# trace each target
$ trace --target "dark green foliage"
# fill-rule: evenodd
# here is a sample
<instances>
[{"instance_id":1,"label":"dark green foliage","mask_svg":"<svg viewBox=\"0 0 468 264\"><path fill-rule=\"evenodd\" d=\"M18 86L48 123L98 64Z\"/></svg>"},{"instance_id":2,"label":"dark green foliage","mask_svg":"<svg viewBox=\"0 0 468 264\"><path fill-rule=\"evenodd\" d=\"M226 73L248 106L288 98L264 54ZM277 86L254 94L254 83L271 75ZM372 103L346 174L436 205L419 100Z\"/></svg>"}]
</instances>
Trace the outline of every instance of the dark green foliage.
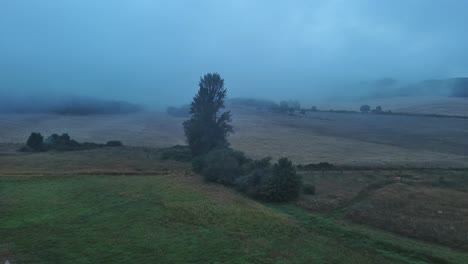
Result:
<instances>
[{"instance_id":1,"label":"dark green foliage","mask_svg":"<svg viewBox=\"0 0 468 264\"><path fill-rule=\"evenodd\" d=\"M316 191L316 189L315 185L309 184L304 184L303 188L302 189L303 193L307 195L315 195Z\"/></svg>"},{"instance_id":2,"label":"dark green foliage","mask_svg":"<svg viewBox=\"0 0 468 264\"><path fill-rule=\"evenodd\" d=\"M27 140L27 141L26 145L31 149L34 151L43 151L44 148L43 143L44 143L43 136L39 133L31 133L31 134Z\"/></svg>"},{"instance_id":3,"label":"dark green foliage","mask_svg":"<svg viewBox=\"0 0 468 264\"><path fill-rule=\"evenodd\" d=\"M272 175L271 157L268 157L260 160L251 161L247 163L245 171L248 172L245 176L238 178L235 183L237 189L242 192L253 198L261 198L260 194L263 181Z\"/></svg>"},{"instance_id":4,"label":"dark green foliage","mask_svg":"<svg viewBox=\"0 0 468 264\"><path fill-rule=\"evenodd\" d=\"M204 155L195 157L192 161L193 170L203 176L206 181L218 183L229 186L234 185L238 191L245 193L250 197L271 202L285 202L293 200L298 197L302 184L301 178L297 175L294 167L288 159L284 158L279 160L278 163L272 166L270 157L259 160L252 160L246 157L242 152L233 150L229 148L217 148Z\"/></svg>"},{"instance_id":5,"label":"dark green foliage","mask_svg":"<svg viewBox=\"0 0 468 264\"><path fill-rule=\"evenodd\" d=\"M368 113L371 109L369 105L363 105L360 107L360 111L364 113Z\"/></svg>"},{"instance_id":6,"label":"dark green foliage","mask_svg":"<svg viewBox=\"0 0 468 264\"><path fill-rule=\"evenodd\" d=\"M118 141L109 141L105 144L101 144L88 142L80 143L75 140L71 139L69 135L65 133L61 135L55 134L50 135L45 141L40 133L32 133L28 139L26 145L28 146L20 148L20 151L31 151L29 150L38 151L47 151L51 150L60 151L71 151L91 149L106 147L114 147L123 146L122 142Z\"/></svg>"},{"instance_id":7,"label":"dark green foliage","mask_svg":"<svg viewBox=\"0 0 468 264\"><path fill-rule=\"evenodd\" d=\"M169 159L178 161L187 162L192 160L192 156L190 150L187 145L186 146L177 145L172 147L161 149L161 156L160 156L162 160L167 160Z\"/></svg>"},{"instance_id":8,"label":"dark green foliage","mask_svg":"<svg viewBox=\"0 0 468 264\"><path fill-rule=\"evenodd\" d=\"M315 112L319 111L318 110L316 106L312 106L310 110L310 111Z\"/></svg>"},{"instance_id":9,"label":"dark green foliage","mask_svg":"<svg viewBox=\"0 0 468 264\"><path fill-rule=\"evenodd\" d=\"M292 163L289 159L285 158L280 158L277 163L273 166L272 175L266 179L261 188L261 193L262 199L273 202L284 202L291 201L298 198L302 185L301 177L297 174L295 169Z\"/></svg>"},{"instance_id":10,"label":"dark green foliage","mask_svg":"<svg viewBox=\"0 0 468 264\"><path fill-rule=\"evenodd\" d=\"M206 154L211 150L218 147L225 147L229 146L227 139L228 135L234 131L230 124L231 120L231 115L229 111L225 112L220 112L224 107L224 100L226 96L226 90L224 87L224 81L218 73L209 73L202 77L199 84L199 90L193 99L190 110L191 118L184 122L184 131L191 151L194 156Z\"/></svg>"},{"instance_id":11,"label":"dark green foliage","mask_svg":"<svg viewBox=\"0 0 468 264\"><path fill-rule=\"evenodd\" d=\"M229 148L219 148L211 151L204 156L202 166L201 173L204 177L206 181L219 183L225 185L233 185L235 181L241 174L241 164L238 158L239 156L236 152Z\"/></svg>"},{"instance_id":12,"label":"dark green foliage","mask_svg":"<svg viewBox=\"0 0 468 264\"><path fill-rule=\"evenodd\" d=\"M121 141L117 141L113 140L112 141L108 141L105 145L107 147L119 147L123 146L123 143Z\"/></svg>"}]
</instances>

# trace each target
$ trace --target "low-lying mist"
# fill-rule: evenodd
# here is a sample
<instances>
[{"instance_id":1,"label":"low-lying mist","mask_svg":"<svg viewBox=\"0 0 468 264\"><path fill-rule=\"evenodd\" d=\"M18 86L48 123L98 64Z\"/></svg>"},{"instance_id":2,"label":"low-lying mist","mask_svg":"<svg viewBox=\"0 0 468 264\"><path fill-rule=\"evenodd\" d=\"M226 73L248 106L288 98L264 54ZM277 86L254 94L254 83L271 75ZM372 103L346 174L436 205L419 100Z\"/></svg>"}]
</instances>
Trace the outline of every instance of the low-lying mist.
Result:
<instances>
[{"instance_id":1,"label":"low-lying mist","mask_svg":"<svg viewBox=\"0 0 468 264\"><path fill-rule=\"evenodd\" d=\"M11 96L4 96L0 98L0 112L7 113L47 113L63 115L85 115L108 114L124 114L142 111L145 108L140 105L124 101L112 100L108 100L90 97L77 96L65 97L56 97L34 96L27 97Z\"/></svg>"}]
</instances>

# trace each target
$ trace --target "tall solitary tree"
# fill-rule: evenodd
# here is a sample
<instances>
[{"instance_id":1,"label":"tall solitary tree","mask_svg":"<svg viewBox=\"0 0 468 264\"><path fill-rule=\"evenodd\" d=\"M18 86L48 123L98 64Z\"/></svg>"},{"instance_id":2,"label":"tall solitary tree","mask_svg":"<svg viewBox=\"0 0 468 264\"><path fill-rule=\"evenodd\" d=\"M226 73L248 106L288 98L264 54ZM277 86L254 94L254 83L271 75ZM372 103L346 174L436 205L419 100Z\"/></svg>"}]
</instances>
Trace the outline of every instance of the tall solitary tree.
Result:
<instances>
[{"instance_id":1,"label":"tall solitary tree","mask_svg":"<svg viewBox=\"0 0 468 264\"><path fill-rule=\"evenodd\" d=\"M224 87L224 81L218 73L208 73L201 78L199 84L199 90L193 99L190 110L191 118L184 122L184 131L191 151L194 156L202 155L217 147L224 146L230 146L227 138L229 134L233 132L233 127L230 125L231 121L231 115L229 111L223 112L221 110L225 107L224 102L227 90Z\"/></svg>"}]
</instances>

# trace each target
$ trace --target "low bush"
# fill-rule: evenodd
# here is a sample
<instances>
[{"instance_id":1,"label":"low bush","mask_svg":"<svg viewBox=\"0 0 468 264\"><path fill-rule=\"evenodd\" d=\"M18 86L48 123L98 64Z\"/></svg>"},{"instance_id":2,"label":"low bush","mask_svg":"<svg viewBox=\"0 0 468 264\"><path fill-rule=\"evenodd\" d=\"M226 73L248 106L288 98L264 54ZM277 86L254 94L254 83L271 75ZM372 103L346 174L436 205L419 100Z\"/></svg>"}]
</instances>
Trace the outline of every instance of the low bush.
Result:
<instances>
[{"instance_id":1,"label":"low bush","mask_svg":"<svg viewBox=\"0 0 468 264\"><path fill-rule=\"evenodd\" d=\"M286 158L280 159L276 164L272 165L270 157L259 160L254 160L247 158L243 152L237 151L230 148L217 148L204 155L192 158L192 165L194 172L199 173L203 176L206 181L213 182L229 186L234 186L239 191L244 193L250 197L270 202L285 202L293 200L299 196L302 186L302 181L299 175L296 174L296 171L291 161Z\"/></svg>"},{"instance_id":2,"label":"low bush","mask_svg":"<svg viewBox=\"0 0 468 264\"><path fill-rule=\"evenodd\" d=\"M295 169L292 163L289 159L285 158L281 158L273 167L271 176L267 177L262 183L260 192L261 198L267 201L274 202L286 202L291 201L298 198L302 185L302 181L301 177L297 174Z\"/></svg>"},{"instance_id":3,"label":"low bush","mask_svg":"<svg viewBox=\"0 0 468 264\"><path fill-rule=\"evenodd\" d=\"M232 149L228 148L219 148L211 151L204 156L202 166L201 173L204 177L206 181L219 183L225 185L233 185L236 179L241 176L241 165L236 154Z\"/></svg>"},{"instance_id":4,"label":"low bush","mask_svg":"<svg viewBox=\"0 0 468 264\"><path fill-rule=\"evenodd\" d=\"M272 173L271 159L272 158L268 157L263 159L249 162L245 167L244 170L246 172L245 176L238 178L235 183L237 190L238 190L246 194L250 197L255 198L260 198L260 193L263 181L269 177L270 177Z\"/></svg>"}]
</instances>

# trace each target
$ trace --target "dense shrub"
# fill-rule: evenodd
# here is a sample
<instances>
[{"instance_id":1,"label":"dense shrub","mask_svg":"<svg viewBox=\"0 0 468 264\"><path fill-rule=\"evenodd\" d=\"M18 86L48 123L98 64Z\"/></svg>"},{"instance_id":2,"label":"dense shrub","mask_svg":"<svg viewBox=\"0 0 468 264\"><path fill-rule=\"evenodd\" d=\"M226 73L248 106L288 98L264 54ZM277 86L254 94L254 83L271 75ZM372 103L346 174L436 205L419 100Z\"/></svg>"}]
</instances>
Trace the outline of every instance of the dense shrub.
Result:
<instances>
[{"instance_id":1,"label":"dense shrub","mask_svg":"<svg viewBox=\"0 0 468 264\"><path fill-rule=\"evenodd\" d=\"M201 173L206 181L219 183L225 185L233 185L235 181L241 174L241 165L238 159L238 155L232 149L228 148L220 148L212 150L203 157ZM195 169L200 170L199 167Z\"/></svg>"},{"instance_id":2,"label":"dense shrub","mask_svg":"<svg viewBox=\"0 0 468 264\"><path fill-rule=\"evenodd\" d=\"M296 199L299 195L302 185L302 181L300 177L297 173L292 163L289 159L285 158L281 158L273 167L271 176L265 179L262 184L260 194L261 192L262 199L273 202L285 202L290 201Z\"/></svg>"},{"instance_id":3,"label":"dense shrub","mask_svg":"<svg viewBox=\"0 0 468 264\"><path fill-rule=\"evenodd\" d=\"M245 165L245 171L247 174L237 179L235 183L237 189L242 192L253 198L260 198L260 193L262 185L265 179L271 176L272 172L271 159L272 158L268 157L263 159L249 162Z\"/></svg>"},{"instance_id":4,"label":"dense shrub","mask_svg":"<svg viewBox=\"0 0 468 264\"><path fill-rule=\"evenodd\" d=\"M44 141L43 140L43 136L39 133L31 133L31 134L27 140L27 141L26 145L31 149L34 151L42 151L44 147L43 145Z\"/></svg>"},{"instance_id":5,"label":"dense shrub","mask_svg":"<svg viewBox=\"0 0 468 264\"><path fill-rule=\"evenodd\" d=\"M229 186L234 185L238 191L245 193L250 197L272 202L286 202L297 198L301 190L302 182L301 178L297 175L294 167L291 162L287 158L280 159L277 163L272 166L270 157L259 160L253 160L246 157L243 152L233 150L230 148L217 148L204 155L197 156L192 159L192 165L194 172L200 173L206 181L218 183Z\"/></svg>"}]
</instances>

